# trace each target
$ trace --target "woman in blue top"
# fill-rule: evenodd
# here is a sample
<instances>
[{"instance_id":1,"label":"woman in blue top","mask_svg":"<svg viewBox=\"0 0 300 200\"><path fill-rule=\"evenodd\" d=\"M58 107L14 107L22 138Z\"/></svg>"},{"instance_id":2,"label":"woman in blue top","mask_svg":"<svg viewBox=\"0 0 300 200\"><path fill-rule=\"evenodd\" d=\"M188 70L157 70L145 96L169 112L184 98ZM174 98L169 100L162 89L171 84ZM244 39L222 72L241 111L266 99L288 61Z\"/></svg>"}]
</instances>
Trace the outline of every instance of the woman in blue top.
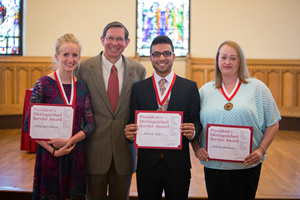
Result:
<instances>
[{"instance_id":1,"label":"woman in blue top","mask_svg":"<svg viewBox=\"0 0 300 200\"><path fill-rule=\"evenodd\" d=\"M266 152L278 130L280 117L278 109L270 91L266 85L257 79L250 77L245 58L242 50L239 45L231 41L225 41L219 46L215 60L215 81L207 83L199 90L201 99L200 106L201 104L200 118L203 129L200 136L200 147L195 149L196 156L204 166L206 186L209 200L219 199L226 200L238 199L237 200L255 199L255 196L259 180L261 168L261 164L266 157ZM206 140L207 124L211 124L253 127L252 152L241 162L225 161L221 159L215 160L210 160L206 148Z\"/></svg>"}]
</instances>

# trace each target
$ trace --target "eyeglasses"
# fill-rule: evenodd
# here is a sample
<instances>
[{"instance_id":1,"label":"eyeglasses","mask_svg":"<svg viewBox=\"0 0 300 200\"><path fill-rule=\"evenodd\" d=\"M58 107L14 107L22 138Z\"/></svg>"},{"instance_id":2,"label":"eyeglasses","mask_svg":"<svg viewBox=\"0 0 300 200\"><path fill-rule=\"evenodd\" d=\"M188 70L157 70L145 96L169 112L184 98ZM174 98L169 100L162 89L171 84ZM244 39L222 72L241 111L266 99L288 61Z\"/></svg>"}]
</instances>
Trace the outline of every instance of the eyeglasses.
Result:
<instances>
[{"instance_id":1,"label":"eyeglasses","mask_svg":"<svg viewBox=\"0 0 300 200\"><path fill-rule=\"evenodd\" d=\"M121 37L115 38L111 36L106 36L108 37L105 37L107 41L112 42L116 40L116 42L121 43L122 43L126 40L125 39Z\"/></svg>"},{"instance_id":2,"label":"eyeglasses","mask_svg":"<svg viewBox=\"0 0 300 200\"><path fill-rule=\"evenodd\" d=\"M162 55L161 54L165 57L169 57L174 53L169 51L163 51L165 52L160 53L162 52L154 52L151 54L154 58L158 58Z\"/></svg>"}]
</instances>

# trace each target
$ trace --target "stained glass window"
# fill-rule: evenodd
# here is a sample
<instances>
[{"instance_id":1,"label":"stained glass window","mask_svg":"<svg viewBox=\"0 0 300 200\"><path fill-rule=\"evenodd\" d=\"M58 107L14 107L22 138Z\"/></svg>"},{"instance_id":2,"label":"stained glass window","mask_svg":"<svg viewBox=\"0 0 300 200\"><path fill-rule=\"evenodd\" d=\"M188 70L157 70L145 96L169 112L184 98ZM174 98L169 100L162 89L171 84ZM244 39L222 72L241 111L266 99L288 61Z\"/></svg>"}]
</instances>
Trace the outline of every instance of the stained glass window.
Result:
<instances>
[{"instance_id":1,"label":"stained glass window","mask_svg":"<svg viewBox=\"0 0 300 200\"><path fill-rule=\"evenodd\" d=\"M150 46L153 39L157 36L161 35L165 35L169 37L173 42L174 47L176 56L186 56L189 52L189 36L190 4L190 0L137 0L137 53L141 56L150 56Z\"/></svg>"},{"instance_id":2,"label":"stained glass window","mask_svg":"<svg viewBox=\"0 0 300 200\"><path fill-rule=\"evenodd\" d=\"M22 55L22 18L23 0L0 0L0 55Z\"/></svg>"}]
</instances>

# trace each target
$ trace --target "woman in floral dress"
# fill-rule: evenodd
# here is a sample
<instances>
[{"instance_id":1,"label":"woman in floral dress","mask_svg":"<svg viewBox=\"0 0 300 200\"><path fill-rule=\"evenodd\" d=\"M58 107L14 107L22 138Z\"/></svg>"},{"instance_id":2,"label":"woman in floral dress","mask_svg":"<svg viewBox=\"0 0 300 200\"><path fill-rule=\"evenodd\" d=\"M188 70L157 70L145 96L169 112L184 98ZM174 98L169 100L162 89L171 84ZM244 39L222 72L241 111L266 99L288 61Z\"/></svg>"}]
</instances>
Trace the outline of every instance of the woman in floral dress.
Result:
<instances>
[{"instance_id":1,"label":"woman in floral dress","mask_svg":"<svg viewBox=\"0 0 300 200\"><path fill-rule=\"evenodd\" d=\"M78 40L73 34L67 33L57 39L55 47L55 53L53 57L57 67L56 71L37 80L31 96L30 103L63 104L72 104L76 106L75 113L75 117L72 137L68 139L58 138L50 139L46 141L36 140L37 146L33 188L33 199L43 199L60 200L73 199L71 200L85 199L87 191L86 176L84 139L90 135L94 130L94 119L91 107L88 89L84 81L75 79L72 74L73 69L77 67L80 57L81 47ZM24 124L24 128L27 133L28 130L28 112Z\"/></svg>"}]
</instances>

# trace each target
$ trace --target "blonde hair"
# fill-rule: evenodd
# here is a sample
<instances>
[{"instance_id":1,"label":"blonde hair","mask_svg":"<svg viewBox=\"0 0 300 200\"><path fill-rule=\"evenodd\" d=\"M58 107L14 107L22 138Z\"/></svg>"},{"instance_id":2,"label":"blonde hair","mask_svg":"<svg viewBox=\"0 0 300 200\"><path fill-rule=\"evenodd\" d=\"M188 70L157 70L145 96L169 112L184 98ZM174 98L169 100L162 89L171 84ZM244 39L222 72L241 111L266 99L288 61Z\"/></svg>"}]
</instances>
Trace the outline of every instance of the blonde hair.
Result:
<instances>
[{"instance_id":1,"label":"blonde hair","mask_svg":"<svg viewBox=\"0 0 300 200\"><path fill-rule=\"evenodd\" d=\"M65 33L65 34L58 38L55 44L55 51L53 57L52 55L53 62L52 66L50 66L51 69L56 70L58 68L57 63L55 56L59 54L60 52L60 48L62 44L70 42L79 46L79 60L81 56L81 51L82 47L79 41L75 36L74 34L70 33Z\"/></svg>"},{"instance_id":2,"label":"blonde hair","mask_svg":"<svg viewBox=\"0 0 300 200\"><path fill-rule=\"evenodd\" d=\"M221 72L219 68L218 58L219 56L220 50L222 46L227 45L233 47L236 51L238 55L239 61L239 78L243 83L247 84L246 78L249 78L250 76L246 61L242 48L236 43L232 41L224 41L219 47L216 54L215 61L215 86L216 88L220 88L222 84L222 77Z\"/></svg>"}]
</instances>

